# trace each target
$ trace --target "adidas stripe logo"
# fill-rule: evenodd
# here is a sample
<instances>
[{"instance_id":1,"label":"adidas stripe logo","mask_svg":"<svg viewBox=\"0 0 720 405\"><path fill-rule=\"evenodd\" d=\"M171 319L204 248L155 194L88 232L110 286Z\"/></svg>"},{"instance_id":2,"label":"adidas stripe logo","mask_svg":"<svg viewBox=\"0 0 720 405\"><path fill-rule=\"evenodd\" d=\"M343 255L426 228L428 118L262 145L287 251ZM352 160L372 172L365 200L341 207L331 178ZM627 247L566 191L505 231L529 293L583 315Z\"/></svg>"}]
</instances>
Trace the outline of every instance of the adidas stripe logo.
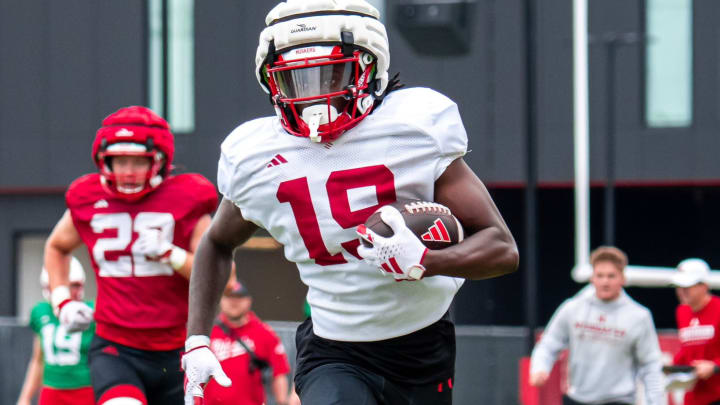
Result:
<instances>
[{"instance_id":1,"label":"adidas stripe logo","mask_svg":"<svg viewBox=\"0 0 720 405\"><path fill-rule=\"evenodd\" d=\"M425 241L444 242L450 243L451 241L447 229L442 221L438 217L434 222L432 226L428 228L428 232L421 235L421 239Z\"/></svg>"},{"instance_id":2,"label":"adidas stripe logo","mask_svg":"<svg viewBox=\"0 0 720 405\"><path fill-rule=\"evenodd\" d=\"M278 154L270 161L267 166L268 168L282 164L287 163L287 161L282 155Z\"/></svg>"}]
</instances>

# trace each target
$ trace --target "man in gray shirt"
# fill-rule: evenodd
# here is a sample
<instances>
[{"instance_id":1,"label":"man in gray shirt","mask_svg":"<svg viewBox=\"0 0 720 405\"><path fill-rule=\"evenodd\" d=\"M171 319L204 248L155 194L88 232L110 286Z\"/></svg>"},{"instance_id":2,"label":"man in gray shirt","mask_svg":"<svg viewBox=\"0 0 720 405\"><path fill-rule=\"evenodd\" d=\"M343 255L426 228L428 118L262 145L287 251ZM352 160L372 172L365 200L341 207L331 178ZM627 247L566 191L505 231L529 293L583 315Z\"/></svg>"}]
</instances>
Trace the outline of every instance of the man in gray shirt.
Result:
<instances>
[{"instance_id":1,"label":"man in gray shirt","mask_svg":"<svg viewBox=\"0 0 720 405\"><path fill-rule=\"evenodd\" d=\"M642 380L645 388L645 404L650 405L664 405L666 401L661 370L661 351L650 311L630 298L622 289L625 281L624 269L627 264L627 257L621 250L614 247L600 247L591 253L593 272L591 280L595 292L585 291L565 301L556 311L532 353L530 375L530 383L534 386L544 385L559 353L565 349L569 349L569 388L563 400L563 405L604 404L635 404L636 379Z\"/></svg>"}]
</instances>

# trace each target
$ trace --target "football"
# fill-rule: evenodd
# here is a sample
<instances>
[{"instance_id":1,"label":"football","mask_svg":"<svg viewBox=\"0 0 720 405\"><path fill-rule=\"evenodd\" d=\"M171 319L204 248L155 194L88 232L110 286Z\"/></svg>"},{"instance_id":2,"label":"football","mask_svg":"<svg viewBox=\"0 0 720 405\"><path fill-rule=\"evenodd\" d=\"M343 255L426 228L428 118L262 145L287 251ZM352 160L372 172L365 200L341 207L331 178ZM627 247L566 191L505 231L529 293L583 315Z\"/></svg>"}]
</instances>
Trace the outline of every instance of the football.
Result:
<instances>
[{"instance_id":1,"label":"football","mask_svg":"<svg viewBox=\"0 0 720 405\"><path fill-rule=\"evenodd\" d=\"M423 243L429 249L434 250L446 248L462 241L465 234L460 223L447 207L437 203L417 200L403 200L390 204L400 212L407 226ZM383 237L392 236L393 232L389 226L381 220L380 214L377 210L365 221L365 226ZM361 242L366 246L371 245L361 238Z\"/></svg>"}]
</instances>

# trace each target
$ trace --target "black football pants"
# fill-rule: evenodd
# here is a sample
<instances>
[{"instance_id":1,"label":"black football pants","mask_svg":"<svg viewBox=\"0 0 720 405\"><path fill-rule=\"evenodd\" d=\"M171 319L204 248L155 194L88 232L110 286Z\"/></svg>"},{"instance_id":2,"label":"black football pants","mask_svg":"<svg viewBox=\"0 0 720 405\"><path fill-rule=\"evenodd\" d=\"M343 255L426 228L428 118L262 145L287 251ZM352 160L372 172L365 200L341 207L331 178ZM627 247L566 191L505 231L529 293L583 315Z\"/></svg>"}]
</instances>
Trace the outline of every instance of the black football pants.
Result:
<instances>
[{"instance_id":1,"label":"black football pants","mask_svg":"<svg viewBox=\"0 0 720 405\"><path fill-rule=\"evenodd\" d=\"M451 382L421 386L402 386L389 381L360 367L344 363L332 363L319 366L300 378L297 382L297 390L303 404L322 405L452 405L452 395Z\"/></svg>"},{"instance_id":2,"label":"black football pants","mask_svg":"<svg viewBox=\"0 0 720 405\"><path fill-rule=\"evenodd\" d=\"M91 374L91 380L96 400L100 399L105 392L113 387L130 385L136 387L146 395L148 405L181 405L183 401L183 382L184 374L180 367L180 350L162 351L146 351L128 347L106 340L96 335L91 344L89 355L89 363Z\"/></svg>"},{"instance_id":3,"label":"black football pants","mask_svg":"<svg viewBox=\"0 0 720 405\"><path fill-rule=\"evenodd\" d=\"M575 401L567 396L565 396L567 395L563 396L563 405L587 405L587 404ZM604 405L632 405L630 404L618 402L608 402L606 403L601 404Z\"/></svg>"}]
</instances>

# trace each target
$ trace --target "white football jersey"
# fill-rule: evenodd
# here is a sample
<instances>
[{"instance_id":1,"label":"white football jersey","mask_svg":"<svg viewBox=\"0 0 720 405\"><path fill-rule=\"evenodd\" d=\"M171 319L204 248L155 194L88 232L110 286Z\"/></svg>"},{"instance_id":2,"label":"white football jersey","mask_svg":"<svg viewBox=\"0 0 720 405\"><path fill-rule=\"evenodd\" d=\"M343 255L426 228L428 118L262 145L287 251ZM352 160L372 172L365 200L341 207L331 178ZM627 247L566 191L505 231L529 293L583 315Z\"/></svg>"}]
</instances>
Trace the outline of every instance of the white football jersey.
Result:
<instances>
[{"instance_id":1,"label":"white football jersey","mask_svg":"<svg viewBox=\"0 0 720 405\"><path fill-rule=\"evenodd\" d=\"M222 144L218 172L219 191L239 207L244 218L267 230L283 246L286 258L297 264L302 281L309 287L307 299L312 311L314 333L323 338L345 341L377 341L405 335L430 325L443 316L464 280L445 276L429 277L419 281L396 281L357 256L358 238L355 230L380 206L402 199L434 200L434 183L451 162L465 154L467 149L467 135L455 103L441 94L425 87L393 91L374 112L332 143L315 143L306 138L293 136L284 131L276 117L261 118L244 123L233 131Z\"/></svg>"}]
</instances>

